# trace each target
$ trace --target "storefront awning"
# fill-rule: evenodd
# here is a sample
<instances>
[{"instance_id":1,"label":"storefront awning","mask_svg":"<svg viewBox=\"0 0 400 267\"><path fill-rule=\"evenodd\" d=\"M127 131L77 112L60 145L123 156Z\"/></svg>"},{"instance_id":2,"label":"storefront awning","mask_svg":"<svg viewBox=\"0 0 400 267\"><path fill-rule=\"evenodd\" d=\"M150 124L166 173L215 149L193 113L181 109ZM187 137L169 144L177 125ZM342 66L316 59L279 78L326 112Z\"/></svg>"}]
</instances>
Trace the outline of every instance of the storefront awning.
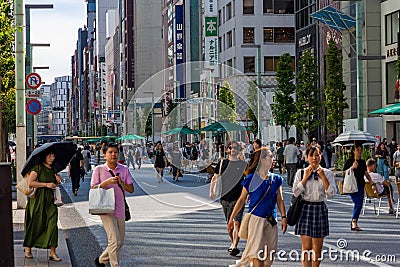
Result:
<instances>
[{"instance_id":1,"label":"storefront awning","mask_svg":"<svg viewBox=\"0 0 400 267\"><path fill-rule=\"evenodd\" d=\"M348 30L356 26L356 20L352 17L346 15L340 11L330 6L327 6L322 9L321 9L310 15L313 18L319 21L340 32L344 30Z\"/></svg>"},{"instance_id":2,"label":"storefront awning","mask_svg":"<svg viewBox=\"0 0 400 267\"><path fill-rule=\"evenodd\" d=\"M400 103L398 103L391 105L371 112L368 114L373 114L390 115L400 115Z\"/></svg>"}]
</instances>

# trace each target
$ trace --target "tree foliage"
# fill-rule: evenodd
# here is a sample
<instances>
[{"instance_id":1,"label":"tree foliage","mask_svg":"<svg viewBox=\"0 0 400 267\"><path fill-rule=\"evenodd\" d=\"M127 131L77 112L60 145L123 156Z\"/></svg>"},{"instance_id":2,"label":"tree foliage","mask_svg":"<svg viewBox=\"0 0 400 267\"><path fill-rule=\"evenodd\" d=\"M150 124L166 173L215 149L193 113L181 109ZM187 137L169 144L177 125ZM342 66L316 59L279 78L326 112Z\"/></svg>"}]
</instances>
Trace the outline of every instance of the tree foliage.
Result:
<instances>
[{"instance_id":1,"label":"tree foliage","mask_svg":"<svg viewBox=\"0 0 400 267\"><path fill-rule=\"evenodd\" d=\"M326 100L325 104L327 109L327 117L326 121L327 129L332 132L337 136L340 134L343 127L344 109L348 108L344 92L346 88L343 79L340 50L337 47L336 43L330 38L328 45L328 50L326 59L327 63L325 96Z\"/></svg>"},{"instance_id":2,"label":"tree foliage","mask_svg":"<svg viewBox=\"0 0 400 267\"><path fill-rule=\"evenodd\" d=\"M253 81L248 81L248 90L247 99L249 107L248 108L247 112L248 118L252 123L251 127L250 128L256 138L257 134L258 136L258 127L257 110L258 106L257 105L257 97L258 89L256 83Z\"/></svg>"},{"instance_id":3,"label":"tree foliage","mask_svg":"<svg viewBox=\"0 0 400 267\"><path fill-rule=\"evenodd\" d=\"M16 118L15 113L15 60L13 54L14 31L13 22L13 18L12 1L6 0L0 1L0 161L5 161L6 153L8 153L8 131L15 132L15 122Z\"/></svg>"},{"instance_id":4,"label":"tree foliage","mask_svg":"<svg viewBox=\"0 0 400 267\"><path fill-rule=\"evenodd\" d=\"M296 111L296 107L293 96L296 90L296 87L294 83L294 79L295 77L292 68L292 58L289 53L286 53L281 56L278 64L278 68L276 73L277 87L275 91L275 99L273 109L273 113L275 120L277 124L282 126L285 130L287 140L289 137L289 131L292 124L293 126Z\"/></svg>"},{"instance_id":5,"label":"tree foliage","mask_svg":"<svg viewBox=\"0 0 400 267\"><path fill-rule=\"evenodd\" d=\"M223 120L228 121L235 122L237 114L236 113L236 104L232 90L232 88L228 82L224 81L224 83L222 87L220 87L218 95L218 99L219 101L217 109L218 115L217 117L219 121Z\"/></svg>"},{"instance_id":6,"label":"tree foliage","mask_svg":"<svg viewBox=\"0 0 400 267\"><path fill-rule=\"evenodd\" d=\"M319 92L320 91L317 85L319 79L318 68L316 64L316 60L310 49L304 51L300 58L299 64L301 65L297 75L296 94L297 97L296 106L295 124L298 130L307 135L309 140L311 140L311 133L320 125L320 121L317 119L321 109L321 104Z\"/></svg>"}]
</instances>

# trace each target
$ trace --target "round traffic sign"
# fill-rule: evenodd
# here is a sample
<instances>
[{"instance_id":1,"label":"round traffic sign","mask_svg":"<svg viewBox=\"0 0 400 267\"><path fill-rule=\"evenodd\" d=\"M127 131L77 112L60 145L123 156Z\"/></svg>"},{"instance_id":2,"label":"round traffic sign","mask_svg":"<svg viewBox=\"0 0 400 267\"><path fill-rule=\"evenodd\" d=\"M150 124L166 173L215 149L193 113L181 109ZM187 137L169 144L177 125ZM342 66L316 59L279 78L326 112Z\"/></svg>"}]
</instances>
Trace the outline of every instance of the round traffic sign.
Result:
<instances>
[{"instance_id":1,"label":"round traffic sign","mask_svg":"<svg viewBox=\"0 0 400 267\"><path fill-rule=\"evenodd\" d=\"M39 100L35 99L30 99L26 104L26 109L28 113L32 115L36 115L40 113L42 108L42 106Z\"/></svg>"},{"instance_id":2,"label":"round traffic sign","mask_svg":"<svg viewBox=\"0 0 400 267\"><path fill-rule=\"evenodd\" d=\"M40 87L41 83L41 78L39 74L35 73L31 73L27 75L26 80L26 85L31 89L36 89Z\"/></svg>"}]
</instances>

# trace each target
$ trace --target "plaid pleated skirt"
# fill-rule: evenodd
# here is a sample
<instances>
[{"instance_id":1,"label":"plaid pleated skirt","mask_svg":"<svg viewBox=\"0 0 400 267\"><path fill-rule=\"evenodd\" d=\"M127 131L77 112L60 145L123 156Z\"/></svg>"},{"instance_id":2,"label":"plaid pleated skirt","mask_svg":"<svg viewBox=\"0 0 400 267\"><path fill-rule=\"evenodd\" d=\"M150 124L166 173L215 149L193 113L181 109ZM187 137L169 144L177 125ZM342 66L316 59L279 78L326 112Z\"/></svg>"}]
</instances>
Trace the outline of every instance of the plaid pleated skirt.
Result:
<instances>
[{"instance_id":1,"label":"plaid pleated skirt","mask_svg":"<svg viewBox=\"0 0 400 267\"><path fill-rule=\"evenodd\" d=\"M309 202L305 201L299 220L295 227L295 235L304 235L309 236L313 238L321 238L329 235L328 210L327 206L326 206L325 202Z\"/></svg>"}]
</instances>

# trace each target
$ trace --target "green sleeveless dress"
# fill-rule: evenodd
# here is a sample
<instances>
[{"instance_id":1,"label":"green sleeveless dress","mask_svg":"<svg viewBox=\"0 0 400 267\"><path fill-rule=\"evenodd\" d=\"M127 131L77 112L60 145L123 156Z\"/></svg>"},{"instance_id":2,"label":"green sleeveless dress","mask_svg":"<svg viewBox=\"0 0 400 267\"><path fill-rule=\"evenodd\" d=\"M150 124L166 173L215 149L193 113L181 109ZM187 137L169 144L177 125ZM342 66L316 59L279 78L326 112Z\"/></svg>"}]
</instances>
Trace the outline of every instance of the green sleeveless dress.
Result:
<instances>
[{"instance_id":1,"label":"green sleeveless dress","mask_svg":"<svg viewBox=\"0 0 400 267\"><path fill-rule=\"evenodd\" d=\"M51 247L58 247L58 229L57 225L58 217L58 212L57 207L54 203L54 196L53 189L42 187L36 189L35 198L29 198L25 212L24 235L24 247L33 247L47 249ZM38 173L38 182L52 182L56 183L55 173L54 169L50 169L42 164L33 167L32 170Z\"/></svg>"}]
</instances>

